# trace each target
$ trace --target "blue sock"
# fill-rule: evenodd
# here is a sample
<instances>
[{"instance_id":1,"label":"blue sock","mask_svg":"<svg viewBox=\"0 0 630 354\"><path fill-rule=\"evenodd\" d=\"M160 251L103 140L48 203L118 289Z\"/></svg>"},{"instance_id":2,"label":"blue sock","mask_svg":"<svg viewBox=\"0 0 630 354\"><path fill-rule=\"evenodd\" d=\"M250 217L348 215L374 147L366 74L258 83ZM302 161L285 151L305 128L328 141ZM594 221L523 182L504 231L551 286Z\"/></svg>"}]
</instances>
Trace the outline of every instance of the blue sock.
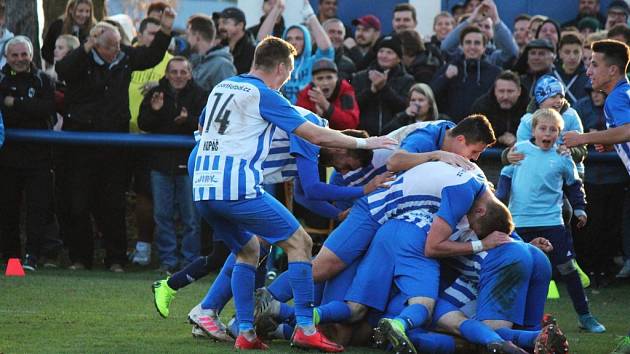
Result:
<instances>
[{"instance_id":1,"label":"blue sock","mask_svg":"<svg viewBox=\"0 0 630 354\"><path fill-rule=\"evenodd\" d=\"M572 301L574 309L578 315L583 315L589 313L589 309L585 293L580 281L579 276L577 270L563 276L566 284L567 290Z\"/></svg>"},{"instance_id":2,"label":"blue sock","mask_svg":"<svg viewBox=\"0 0 630 354\"><path fill-rule=\"evenodd\" d=\"M313 288L312 267L311 263L303 262L289 262L288 267L288 271L290 280L290 284L294 294L295 314L297 325L303 327L313 326Z\"/></svg>"},{"instance_id":3,"label":"blue sock","mask_svg":"<svg viewBox=\"0 0 630 354\"><path fill-rule=\"evenodd\" d=\"M314 304L321 304L322 299L324 292L326 282L321 282L319 283L314 283Z\"/></svg>"},{"instance_id":4,"label":"blue sock","mask_svg":"<svg viewBox=\"0 0 630 354\"><path fill-rule=\"evenodd\" d=\"M253 330L254 314L254 288L256 268L250 265L243 263L236 263L233 268L231 283L232 290L234 298L235 310L236 316L239 323L239 330L242 331Z\"/></svg>"},{"instance_id":5,"label":"blue sock","mask_svg":"<svg viewBox=\"0 0 630 354\"><path fill-rule=\"evenodd\" d=\"M280 309L279 314L277 319L283 322L290 319L294 318L295 314L294 309L295 308L283 302L281 303L280 304Z\"/></svg>"},{"instance_id":6,"label":"blue sock","mask_svg":"<svg viewBox=\"0 0 630 354\"><path fill-rule=\"evenodd\" d=\"M283 327L283 335L285 340L290 340L294 331L294 327L287 323L284 323L279 325Z\"/></svg>"},{"instance_id":7,"label":"blue sock","mask_svg":"<svg viewBox=\"0 0 630 354\"><path fill-rule=\"evenodd\" d=\"M460 326L460 332L463 337L470 342L474 344L486 345L491 343L498 342L503 342L504 340L493 330L490 327L479 321L469 319L464 321Z\"/></svg>"},{"instance_id":8,"label":"blue sock","mask_svg":"<svg viewBox=\"0 0 630 354\"><path fill-rule=\"evenodd\" d=\"M500 328L495 330L503 339L507 341L512 341L516 345L524 349L533 349L535 340L540 333L540 331L533 331L517 330L509 328Z\"/></svg>"},{"instance_id":9,"label":"blue sock","mask_svg":"<svg viewBox=\"0 0 630 354\"><path fill-rule=\"evenodd\" d=\"M289 272L285 271L277 276L275 280L266 288L272 295L275 299L281 302L287 302L293 298L293 293L291 285Z\"/></svg>"},{"instance_id":10,"label":"blue sock","mask_svg":"<svg viewBox=\"0 0 630 354\"><path fill-rule=\"evenodd\" d=\"M232 298L231 279L236 257L234 253L231 253L226 260L219 274L211 286L201 304L201 309L213 309L220 312L228 301Z\"/></svg>"},{"instance_id":11,"label":"blue sock","mask_svg":"<svg viewBox=\"0 0 630 354\"><path fill-rule=\"evenodd\" d=\"M422 353L431 354L450 354L455 353L456 347L455 341L452 336L438 333L428 332L420 330L413 330L408 332L408 336L416 348L421 348Z\"/></svg>"},{"instance_id":12,"label":"blue sock","mask_svg":"<svg viewBox=\"0 0 630 354\"><path fill-rule=\"evenodd\" d=\"M330 302L318 307L317 310L320 316L320 323L342 322L350 319L351 315L351 311L349 307L345 302L339 301L332 301Z\"/></svg>"},{"instance_id":13,"label":"blue sock","mask_svg":"<svg viewBox=\"0 0 630 354\"><path fill-rule=\"evenodd\" d=\"M400 320L404 325L406 330L422 327L421 326L425 323L429 316L429 312L425 306L420 304L413 304L404 308L402 312L394 319Z\"/></svg>"},{"instance_id":14,"label":"blue sock","mask_svg":"<svg viewBox=\"0 0 630 354\"><path fill-rule=\"evenodd\" d=\"M183 269L173 274L167 281L168 286L174 290L177 290L186 286L198 279L199 279L209 274L209 268L207 264L207 257L199 257L194 261L189 264Z\"/></svg>"},{"instance_id":15,"label":"blue sock","mask_svg":"<svg viewBox=\"0 0 630 354\"><path fill-rule=\"evenodd\" d=\"M229 322L228 323L228 327L230 332L234 337L238 337L239 333L239 323L237 319L235 317L234 320Z\"/></svg>"}]
</instances>

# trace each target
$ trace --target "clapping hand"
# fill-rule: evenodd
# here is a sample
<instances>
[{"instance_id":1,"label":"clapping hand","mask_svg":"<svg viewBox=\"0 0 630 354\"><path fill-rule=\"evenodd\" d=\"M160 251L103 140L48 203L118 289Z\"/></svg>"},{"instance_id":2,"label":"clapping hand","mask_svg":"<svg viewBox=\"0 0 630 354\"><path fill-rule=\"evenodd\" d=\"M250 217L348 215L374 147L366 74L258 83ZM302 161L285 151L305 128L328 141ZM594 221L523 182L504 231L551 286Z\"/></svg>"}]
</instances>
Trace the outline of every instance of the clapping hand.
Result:
<instances>
[{"instance_id":1,"label":"clapping hand","mask_svg":"<svg viewBox=\"0 0 630 354\"><path fill-rule=\"evenodd\" d=\"M179 115L178 116L174 118L174 122L178 125L182 125L183 124L187 121L188 117L188 115L186 107L182 107L182 108Z\"/></svg>"},{"instance_id":2,"label":"clapping hand","mask_svg":"<svg viewBox=\"0 0 630 354\"><path fill-rule=\"evenodd\" d=\"M150 99L151 109L155 111L157 111L161 110L164 104L164 93L162 92L154 92Z\"/></svg>"}]
</instances>

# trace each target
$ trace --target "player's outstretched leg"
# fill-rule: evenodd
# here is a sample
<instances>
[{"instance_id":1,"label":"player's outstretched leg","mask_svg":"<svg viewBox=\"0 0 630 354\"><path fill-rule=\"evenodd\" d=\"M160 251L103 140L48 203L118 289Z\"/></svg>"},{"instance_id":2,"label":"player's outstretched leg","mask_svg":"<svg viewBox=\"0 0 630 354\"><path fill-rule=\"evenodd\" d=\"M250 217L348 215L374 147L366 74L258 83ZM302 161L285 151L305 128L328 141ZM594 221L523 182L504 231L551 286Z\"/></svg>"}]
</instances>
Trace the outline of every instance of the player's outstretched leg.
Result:
<instances>
[{"instance_id":1,"label":"player's outstretched leg","mask_svg":"<svg viewBox=\"0 0 630 354\"><path fill-rule=\"evenodd\" d=\"M312 266L310 261L312 246L312 241L309 235L300 227L290 238L277 244L284 249L287 254L289 262L288 267L288 271L291 285L294 295L296 326L291 342L291 345L302 348L312 348L321 350L327 352L340 352L344 350L342 346L335 343L329 340L321 333L317 331L313 322L314 288L312 273Z\"/></svg>"},{"instance_id":2,"label":"player's outstretched leg","mask_svg":"<svg viewBox=\"0 0 630 354\"><path fill-rule=\"evenodd\" d=\"M154 303L156 309L158 313L161 317L166 318L169 316L169 308L170 304L174 298L177 291L169 287L167 283L168 278L166 279L157 281L152 284L152 288Z\"/></svg>"},{"instance_id":3,"label":"player's outstretched leg","mask_svg":"<svg viewBox=\"0 0 630 354\"><path fill-rule=\"evenodd\" d=\"M189 264L183 269L173 274L172 276L165 279L154 282L152 286L152 290L154 295L154 304L157 311L163 318L167 318L169 315L169 307L176 294L177 290L186 286L196 280L209 274L208 257L200 257Z\"/></svg>"}]
</instances>

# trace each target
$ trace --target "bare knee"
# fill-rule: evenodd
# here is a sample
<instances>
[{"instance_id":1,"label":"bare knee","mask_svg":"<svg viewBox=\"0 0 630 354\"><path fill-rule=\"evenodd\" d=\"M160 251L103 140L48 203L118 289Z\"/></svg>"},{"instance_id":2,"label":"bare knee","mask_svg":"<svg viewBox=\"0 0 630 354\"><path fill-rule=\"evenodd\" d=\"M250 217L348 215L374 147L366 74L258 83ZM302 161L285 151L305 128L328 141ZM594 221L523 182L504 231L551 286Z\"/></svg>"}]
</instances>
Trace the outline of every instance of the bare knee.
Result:
<instances>
[{"instance_id":1,"label":"bare knee","mask_svg":"<svg viewBox=\"0 0 630 354\"><path fill-rule=\"evenodd\" d=\"M277 245L283 249L287 253L288 261L306 261L310 262L312 247L312 240L310 236L306 233L302 227L300 227L286 240L279 242Z\"/></svg>"},{"instance_id":2,"label":"bare knee","mask_svg":"<svg viewBox=\"0 0 630 354\"><path fill-rule=\"evenodd\" d=\"M512 322L504 320L483 320L482 322L494 330L498 329L499 328L511 328L513 324Z\"/></svg>"},{"instance_id":3,"label":"bare knee","mask_svg":"<svg viewBox=\"0 0 630 354\"><path fill-rule=\"evenodd\" d=\"M346 267L345 263L331 251L324 246L321 249L313 261L313 275L314 281L319 282L325 281L332 278Z\"/></svg>"},{"instance_id":4,"label":"bare knee","mask_svg":"<svg viewBox=\"0 0 630 354\"><path fill-rule=\"evenodd\" d=\"M237 255L236 261L240 263L245 263L256 267L258 261L260 249L259 243L257 237L251 237L249 241L242 247Z\"/></svg>"},{"instance_id":5,"label":"bare knee","mask_svg":"<svg viewBox=\"0 0 630 354\"><path fill-rule=\"evenodd\" d=\"M462 323L468 319L462 312L458 311L452 311L443 315L438 319L437 324L439 328L449 333L457 335L461 335L460 331L459 329Z\"/></svg>"},{"instance_id":6,"label":"bare knee","mask_svg":"<svg viewBox=\"0 0 630 354\"><path fill-rule=\"evenodd\" d=\"M357 303L351 302L347 302L347 304L351 312L350 320L348 321L352 323L357 322L364 318L367 313L367 307L364 305Z\"/></svg>"}]
</instances>

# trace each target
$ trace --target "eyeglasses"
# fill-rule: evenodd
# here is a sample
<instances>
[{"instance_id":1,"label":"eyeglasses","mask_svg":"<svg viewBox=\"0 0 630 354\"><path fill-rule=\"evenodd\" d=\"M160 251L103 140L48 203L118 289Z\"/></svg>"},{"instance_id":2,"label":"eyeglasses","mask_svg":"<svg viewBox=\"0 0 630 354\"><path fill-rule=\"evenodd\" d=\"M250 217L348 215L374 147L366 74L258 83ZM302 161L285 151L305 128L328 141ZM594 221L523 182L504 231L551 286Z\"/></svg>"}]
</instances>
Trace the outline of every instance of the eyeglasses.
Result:
<instances>
[{"instance_id":1,"label":"eyeglasses","mask_svg":"<svg viewBox=\"0 0 630 354\"><path fill-rule=\"evenodd\" d=\"M481 45L482 43L482 41L476 40L465 40L462 42L466 45Z\"/></svg>"}]
</instances>

